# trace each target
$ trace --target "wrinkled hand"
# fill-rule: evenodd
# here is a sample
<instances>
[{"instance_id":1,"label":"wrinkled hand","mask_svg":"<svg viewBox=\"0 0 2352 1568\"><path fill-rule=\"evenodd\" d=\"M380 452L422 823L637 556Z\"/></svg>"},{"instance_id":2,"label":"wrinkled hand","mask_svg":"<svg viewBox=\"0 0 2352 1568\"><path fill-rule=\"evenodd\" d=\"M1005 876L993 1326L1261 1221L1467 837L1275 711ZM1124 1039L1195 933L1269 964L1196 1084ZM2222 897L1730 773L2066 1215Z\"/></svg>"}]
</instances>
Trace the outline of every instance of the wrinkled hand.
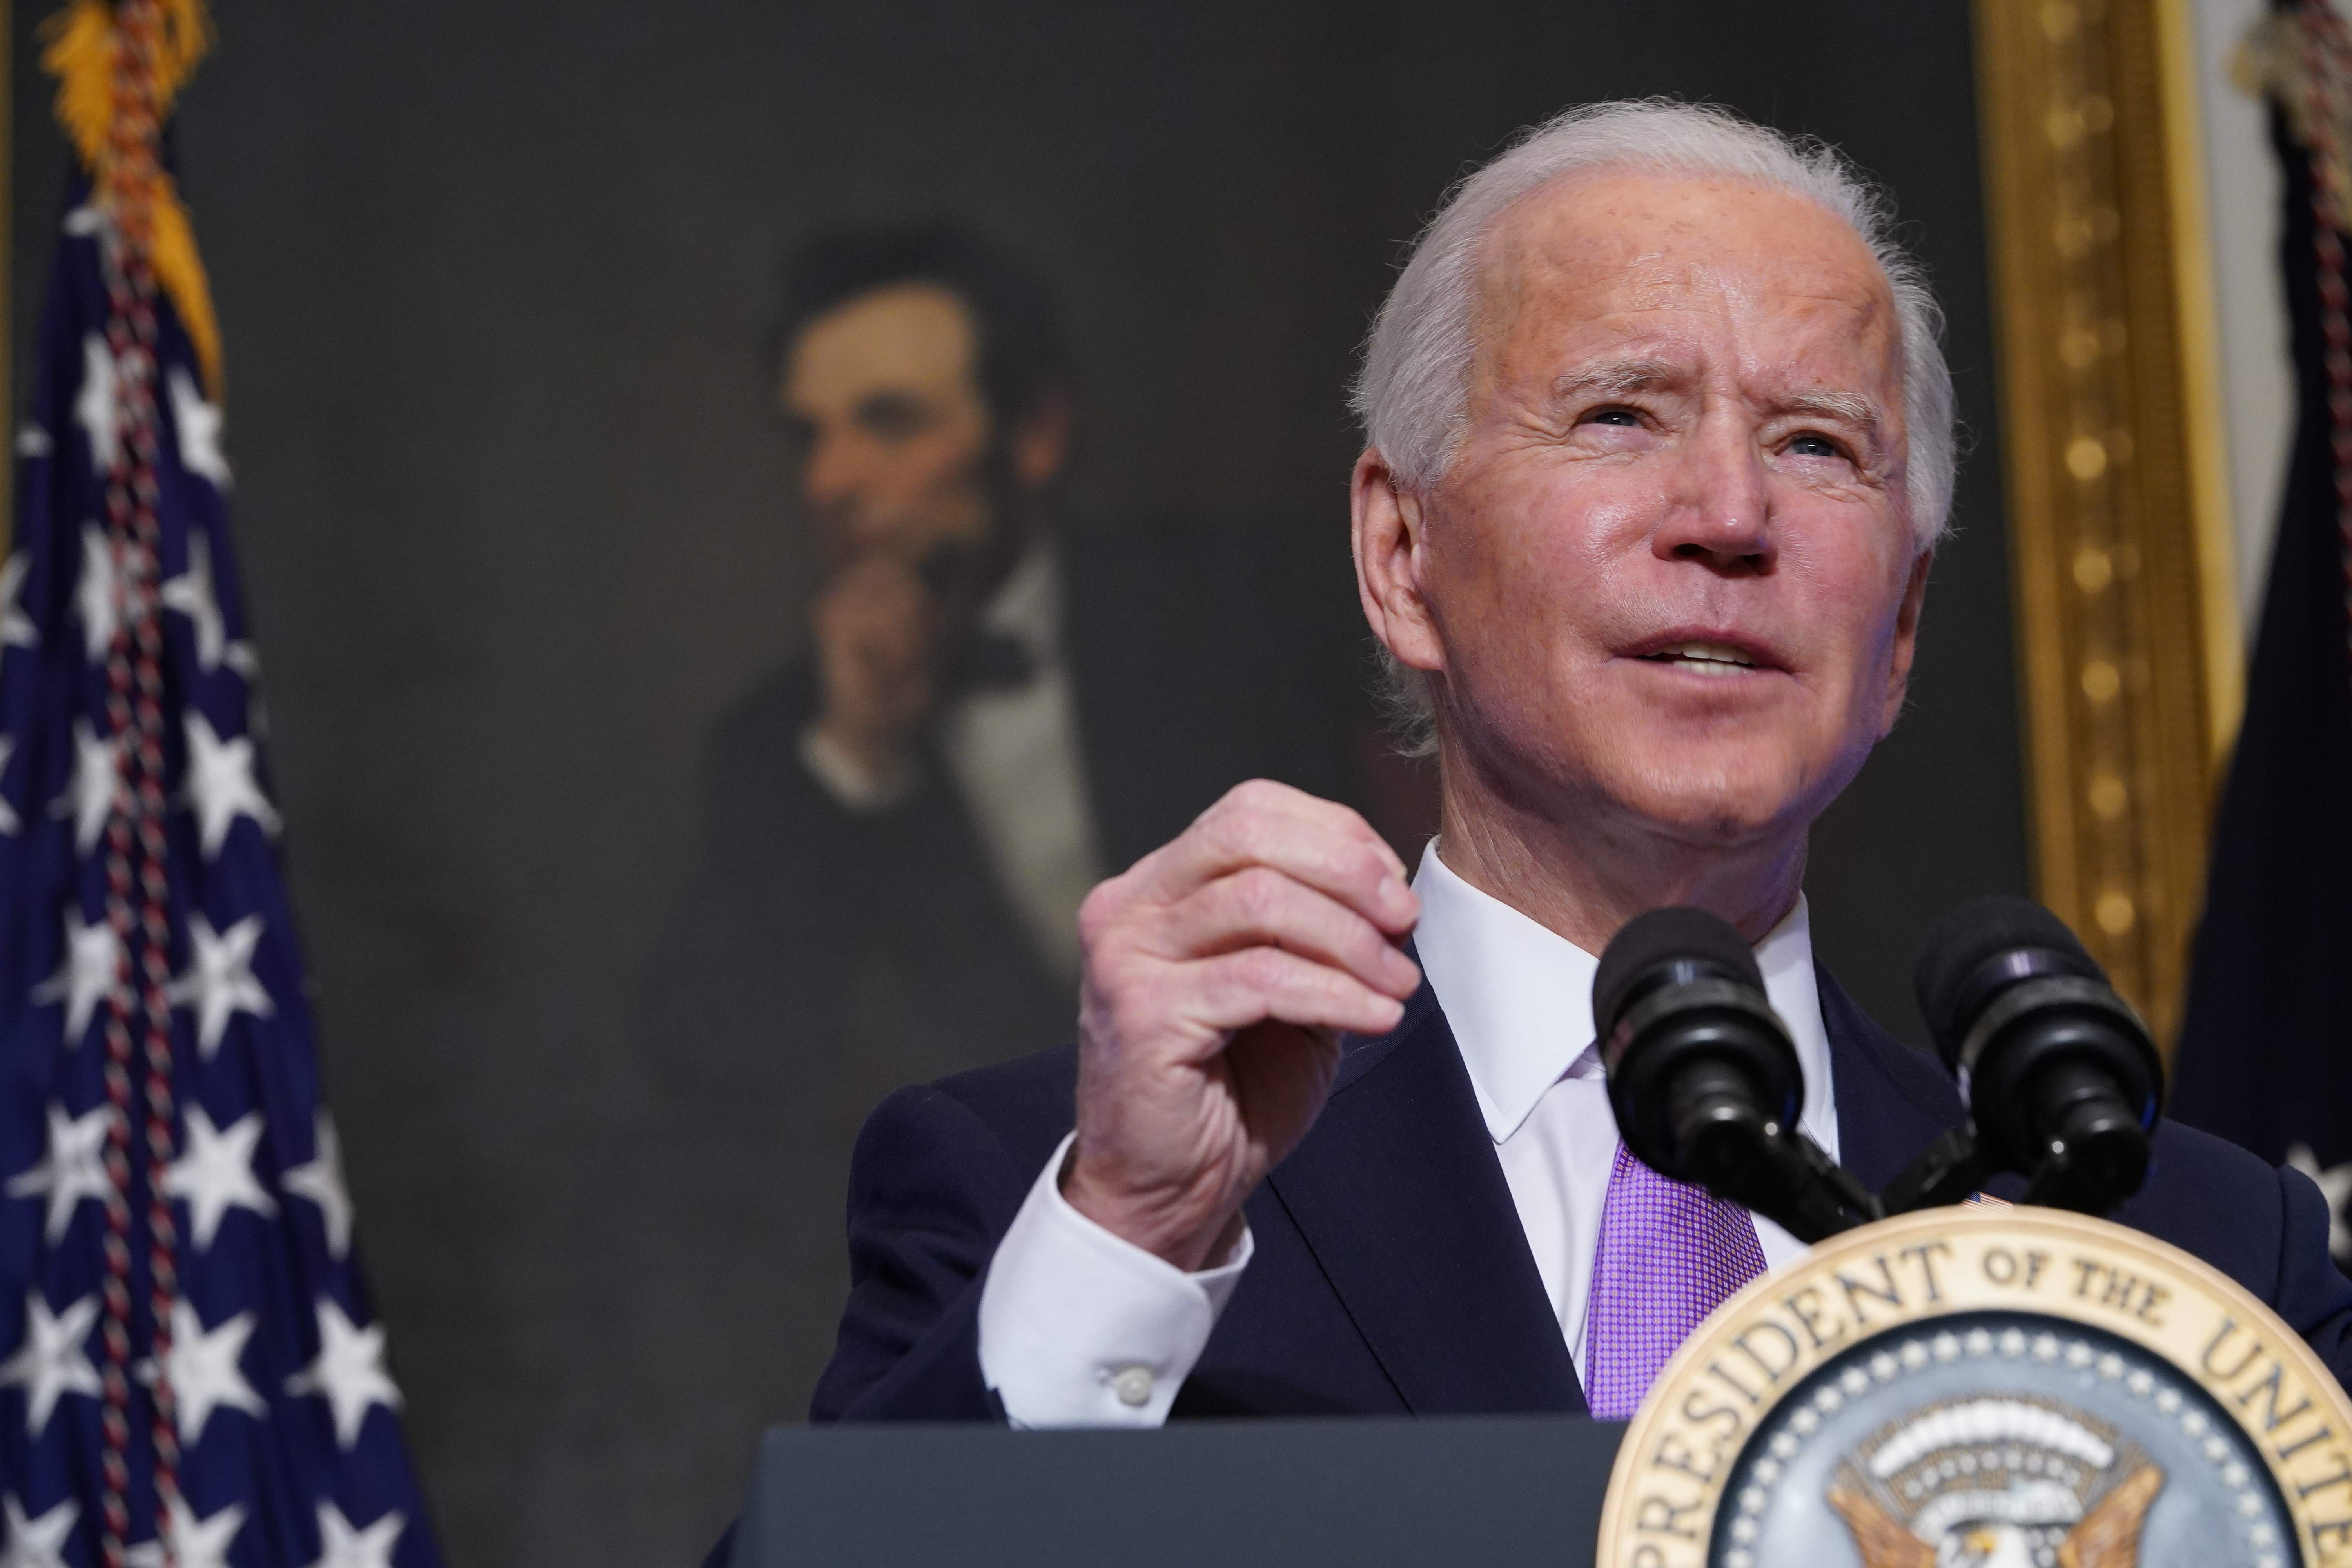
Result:
<instances>
[{"instance_id":1,"label":"wrinkled hand","mask_svg":"<svg viewBox=\"0 0 2352 1568\"><path fill-rule=\"evenodd\" d=\"M1078 917L1083 948L1076 1151L1062 1180L1066 1198L1087 1217L1183 1269L1197 1270L1226 1252L1238 1235L1242 1205L1265 1173L1297 1144L1320 1111L1337 1070L1340 1031L1379 1035L1395 1026L1421 975L1396 944L1413 928L1419 907L1397 855L1353 810L1262 779L1236 786L1176 839L1092 891Z\"/></svg>"},{"instance_id":2,"label":"wrinkled hand","mask_svg":"<svg viewBox=\"0 0 2352 1568\"><path fill-rule=\"evenodd\" d=\"M871 553L851 563L827 586L814 606L813 624L820 672L819 729L828 741L880 778L896 774L910 763L937 698L940 617L930 595L911 567L893 555Z\"/></svg>"}]
</instances>

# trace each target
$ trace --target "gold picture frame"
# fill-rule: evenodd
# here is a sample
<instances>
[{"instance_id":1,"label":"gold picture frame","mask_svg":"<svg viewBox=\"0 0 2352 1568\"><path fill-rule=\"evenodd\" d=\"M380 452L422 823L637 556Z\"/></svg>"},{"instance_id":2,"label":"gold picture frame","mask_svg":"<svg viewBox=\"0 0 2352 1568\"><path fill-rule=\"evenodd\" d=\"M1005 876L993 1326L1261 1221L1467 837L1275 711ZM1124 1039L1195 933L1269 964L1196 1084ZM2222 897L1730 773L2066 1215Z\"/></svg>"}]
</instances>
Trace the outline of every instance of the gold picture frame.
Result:
<instances>
[{"instance_id":1,"label":"gold picture frame","mask_svg":"<svg viewBox=\"0 0 2352 1568\"><path fill-rule=\"evenodd\" d=\"M2242 703L2242 653L2232 591L2228 479L2218 408L2217 351L2190 19L2184 0L1975 0L1976 49L2020 681L2036 895L2073 925L2167 1043L2182 1016L2189 946L2201 902L2215 791Z\"/></svg>"}]
</instances>

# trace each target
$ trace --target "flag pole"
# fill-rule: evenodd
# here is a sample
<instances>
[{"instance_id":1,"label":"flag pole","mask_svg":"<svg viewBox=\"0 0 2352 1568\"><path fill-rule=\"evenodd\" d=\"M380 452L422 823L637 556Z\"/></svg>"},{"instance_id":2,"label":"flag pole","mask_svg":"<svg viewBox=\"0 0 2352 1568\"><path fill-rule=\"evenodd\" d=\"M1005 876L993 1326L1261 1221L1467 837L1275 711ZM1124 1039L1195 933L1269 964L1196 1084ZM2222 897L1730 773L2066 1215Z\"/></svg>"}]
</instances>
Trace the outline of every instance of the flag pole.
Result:
<instances>
[{"instance_id":1,"label":"flag pole","mask_svg":"<svg viewBox=\"0 0 2352 1568\"><path fill-rule=\"evenodd\" d=\"M0 561L8 556L14 534L15 471L13 401L15 354L13 326L14 300L12 266L14 204L13 168L13 78L14 6L8 0L0 0L0 366L6 369L0 376L0 434L8 443L5 466L5 484L0 484Z\"/></svg>"}]
</instances>

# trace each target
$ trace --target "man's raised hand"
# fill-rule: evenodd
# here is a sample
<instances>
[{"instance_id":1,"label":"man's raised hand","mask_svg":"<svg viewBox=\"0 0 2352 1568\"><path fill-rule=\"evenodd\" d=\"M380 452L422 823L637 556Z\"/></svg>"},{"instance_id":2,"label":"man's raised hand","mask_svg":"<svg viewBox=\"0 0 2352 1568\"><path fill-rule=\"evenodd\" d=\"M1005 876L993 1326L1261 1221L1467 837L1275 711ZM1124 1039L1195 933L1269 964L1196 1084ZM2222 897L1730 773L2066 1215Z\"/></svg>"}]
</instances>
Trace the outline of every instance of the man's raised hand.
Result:
<instances>
[{"instance_id":1,"label":"man's raised hand","mask_svg":"<svg viewBox=\"0 0 2352 1568\"><path fill-rule=\"evenodd\" d=\"M1337 1068L1340 1032L1381 1034L1395 1026L1421 975L1397 945L1412 929L1419 908L1398 857L1354 810L1260 779L1235 786L1176 839L1093 890L1079 912L1083 950L1076 1149L1062 1179L1066 1198L1087 1217L1183 1269L1196 1270L1223 1257L1237 1235L1242 1205L1264 1175L1300 1141L1321 1109Z\"/></svg>"},{"instance_id":2,"label":"man's raised hand","mask_svg":"<svg viewBox=\"0 0 2352 1568\"><path fill-rule=\"evenodd\" d=\"M889 777L910 763L936 700L938 684L933 668L939 635L937 609L913 569L892 555L873 552L851 563L829 584L813 608L813 623L820 675L819 728L831 742L876 777Z\"/></svg>"}]
</instances>

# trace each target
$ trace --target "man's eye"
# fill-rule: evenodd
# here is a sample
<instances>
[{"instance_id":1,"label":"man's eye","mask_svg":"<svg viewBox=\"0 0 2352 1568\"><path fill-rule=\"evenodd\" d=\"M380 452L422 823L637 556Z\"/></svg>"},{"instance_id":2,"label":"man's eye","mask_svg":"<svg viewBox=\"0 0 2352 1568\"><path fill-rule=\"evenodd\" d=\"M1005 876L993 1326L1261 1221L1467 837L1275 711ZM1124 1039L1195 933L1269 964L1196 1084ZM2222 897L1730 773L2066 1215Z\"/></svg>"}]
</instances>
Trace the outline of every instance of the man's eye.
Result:
<instances>
[{"instance_id":1,"label":"man's eye","mask_svg":"<svg viewBox=\"0 0 2352 1568\"><path fill-rule=\"evenodd\" d=\"M1603 424L1623 427L1637 427L1641 422L1640 415L1635 411L1628 408L1605 408L1594 412L1587 416L1587 423Z\"/></svg>"},{"instance_id":2,"label":"man's eye","mask_svg":"<svg viewBox=\"0 0 2352 1568\"><path fill-rule=\"evenodd\" d=\"M887 395L869 399L858 407L857 422L871 434L887 439L902 438L919 432L930 423L929 411L917 400L907 396Z\"/></svg>"},{"instance_id":3,"label":"man's eye","mask_svg":"<svg viewBox=\"0 0 2352 1568\"><path fill-rule=\"evenodd\" d=\"M1838 458L1843 455L1838 444L1827 437L1807 432L1792 438L1789 449L1795 455L1811 458Z\"/></svg>"}]
</instances>

